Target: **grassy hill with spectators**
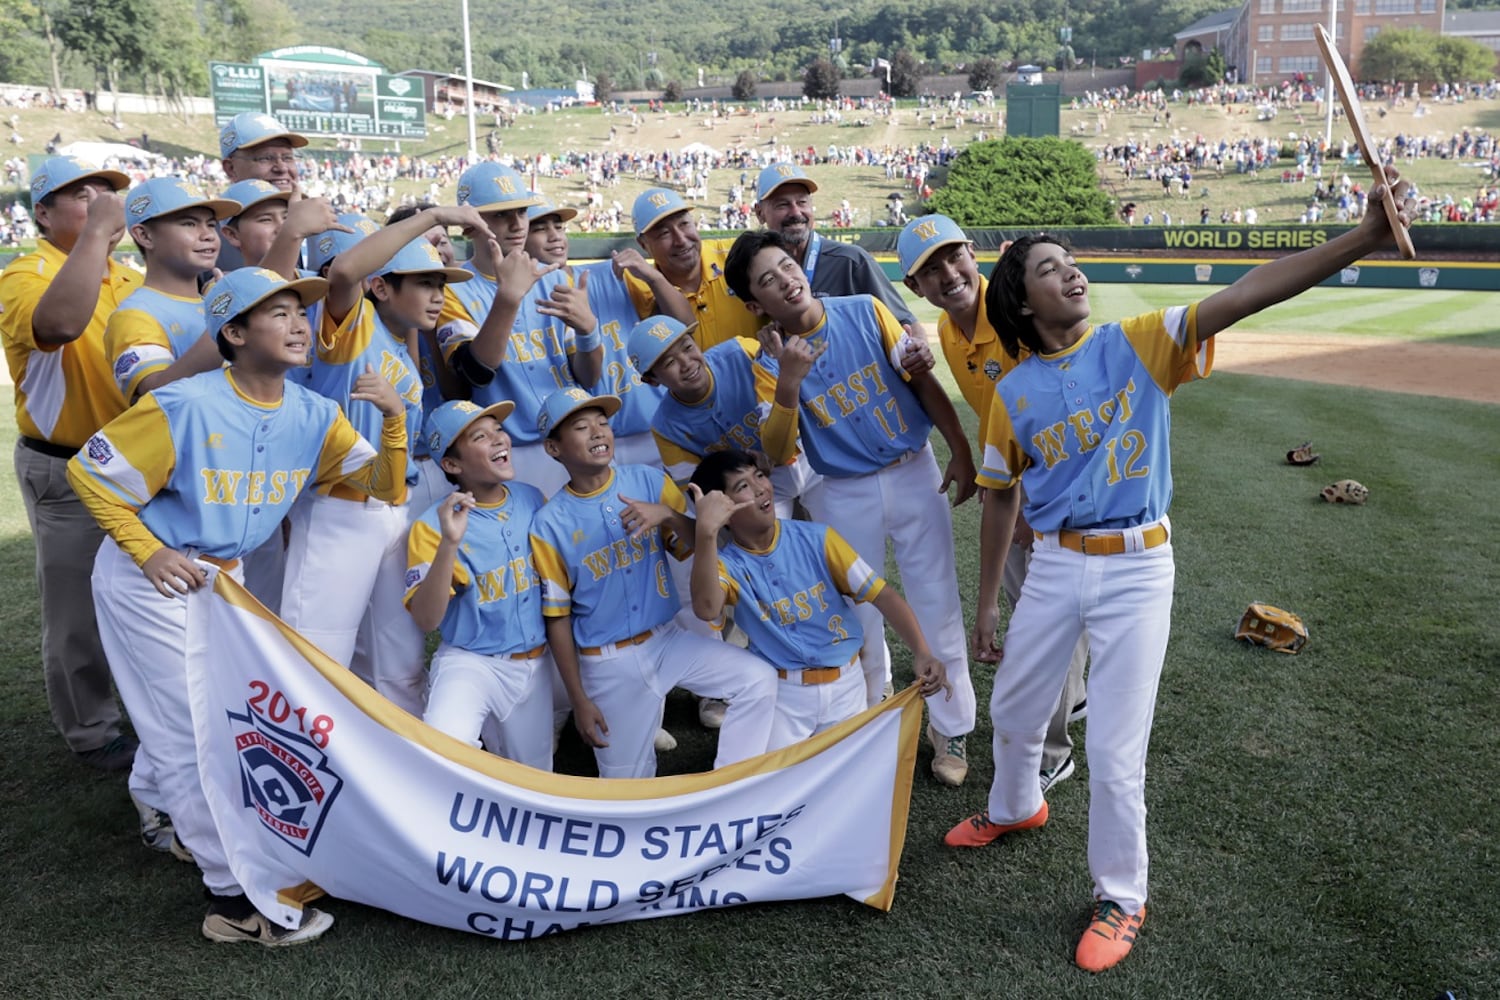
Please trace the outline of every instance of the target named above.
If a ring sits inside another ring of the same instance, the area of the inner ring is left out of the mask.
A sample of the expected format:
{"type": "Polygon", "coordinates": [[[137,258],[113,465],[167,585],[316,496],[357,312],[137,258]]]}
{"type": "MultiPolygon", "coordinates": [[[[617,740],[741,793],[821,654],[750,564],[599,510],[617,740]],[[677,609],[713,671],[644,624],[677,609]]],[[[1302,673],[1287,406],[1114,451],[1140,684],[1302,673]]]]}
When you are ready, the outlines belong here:
{"type": "MultiPolygon", "coordinates": [[[[893,152],[902,164],[946,145],[955,151],[981,135],[995,136],[1002,109],[971,108],[958,117],[902,101],[892,115],[852,108],[834,120],[815,109],[730,108],[723,117],[674,105],[666,113],[630,115],[593,107],[521,116],[509,127],[492,130],[500,153],[520,157],[550,156],[558,166],[538,183],[555,200],[581,206],[590,190],[586,172],[568,166],[568,159],[590,154],[661,154],[698,142],[719,153],[770,156],[773,148],[819,159],[809,170],[821,187],[816,204],[825,227],[846,199],[858,227],[885,221],[890,195],[902,193],[909,213],[918,207],[910,183],[878,166],[852,162],[893,152]]],[[[1193,145],[1200,136],[1206,144],[1271,143],[1290,150],[1297,136],[1322,137],[1325,122],[1316,103],[1282,106],[1268,119],[1266,102],[1251,98],[1222,104],[1175,102],[1161,110],[1128,102],[1064,109],[1061,131],[1097,151],[1135,145],[1142,153],[1133,178],[1117,164],[1101,164],[1101,183],[1120,204],[1135,203],[1137,223],[1150,213],[1158,225],[1168,212],[1174,220],[1196,222],[1203,207],[1216,223],[1222,214],[1254,207],[1260,224],[1296,222],[1315,187],[1312,179],[1281,183],[1282,172],[1296,166],[1284,159],[1252,175],[1195,169],[1189,198],[1175,197],[1148,173],[1157,146],[1193,145]]],[[[1478,155],[1449,156],[1455,136],[1500,133],[1500,99],[1482,98],[1392,106],[1381,117],[1372,102],[1369,115],[1378,136],[1426,139],[1429,153],[1400,166],[1427,197],[1462,199],[1495,182],[1478,155]]],[[[118,127],[102,114],[0,106],[0,135],[7,137],[6,157],[41,154],[48,140],[147,141],[150,148],[187,166],[199,158],[217,159],[216,132],[208,116],[126,115],[118,127]]],[[[401,155],[425,162],[426,169],[375,186],[373,211],[389,196],[452,198],[453,160],[468,146],[464,119],[433,116],[426,142],[365,142],[362,154],[396,162],[401,155]]],[[[729,165],[709,170],[706,204],[715,214],[745,172],[733,155],[729,165]]],[[[627,209],[636,193],[654,181],[626,173],[617,186],[600,189],[604,205],[617,200],[627,209]]],[[[0,203],[26,197],[13,176],[0,185],[0,203]]],[[[335,150],[333,140],[318,139],[312,153],[335,150]]],[[[481,122],[479,145],[483,151],[492,123],[481,122]]],[[[1335,145],[1347,135],[1340,122],[1334,123],[1335,145]]],[[[1363,167],[1348,167],[1352,180],[1364,180],[1363,167]]]]}

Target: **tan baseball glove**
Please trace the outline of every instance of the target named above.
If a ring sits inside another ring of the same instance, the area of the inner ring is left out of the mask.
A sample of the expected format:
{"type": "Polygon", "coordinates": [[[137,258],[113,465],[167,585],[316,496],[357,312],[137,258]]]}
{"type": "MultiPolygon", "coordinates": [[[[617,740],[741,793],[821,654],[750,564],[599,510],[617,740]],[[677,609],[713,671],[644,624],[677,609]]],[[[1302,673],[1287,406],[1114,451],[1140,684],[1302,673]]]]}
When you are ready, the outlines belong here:
{"type": "Polygon", "coordinates": [[[1235,638],[1266,647],[1282,653],[1295,654],[1307,643],[1308,633],[1300,617],[1294,613],[1262,603],[1252,603],[1242,617],[1235,631],[1235,638]]]}
{"type": "Polygon", "coordinates": [[[1320,495],[1326,501],[1331,503],[1361,505],[1365,504],[1369,495],[1369,490],[1357,481],[1346,479],[1334,483],[1322,489],[1320,495]]]}

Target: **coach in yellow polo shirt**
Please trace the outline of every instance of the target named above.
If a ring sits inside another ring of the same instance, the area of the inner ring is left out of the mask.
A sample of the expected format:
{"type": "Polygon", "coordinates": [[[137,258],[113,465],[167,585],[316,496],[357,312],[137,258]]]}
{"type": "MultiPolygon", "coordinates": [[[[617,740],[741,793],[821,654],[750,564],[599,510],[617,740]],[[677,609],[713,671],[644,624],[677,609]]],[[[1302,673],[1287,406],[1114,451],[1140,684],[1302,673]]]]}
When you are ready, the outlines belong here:
{"type": "MultiPolygon", "coordinates": [[[[958,387],[979,418],[981,450],[998,381],[1028,355],[1023,347],[1019,358],[1011,358],[1003,349],[985,308],[987,282],[980,275],[971,242],[955,221],[943,215],[929,215],[910,221],[898,237],[897,252],[906,287],[942,311],[938,325],[941,348],[958,387]]],[[[1083,717],[1086,711],[1084,674],[1088,657],[1087,637],[1081,635],[1073,650],[1064,687],[1045,736],[1039,780],[1043,793],[1075,772],[1068,723],[1083,717]]],[[[1032,532],[1022,524],[1014,534],[1014,541],[1005,561],[1004,586],[1012,607],[1018,602],[1030,559],[1032,532]]]]}
{"type": "MultiPolygon", "coordinates": [[[[654,187],[642,193],[633,204],[633,221],[638,243],[664,277],[688,299],[697,325],[692,335],[702,351],[738,336],[754,338],[764,320],[747,309],[744,303],[730,291],[725,279],[724,263],[733,240],[701,240],[692,212],[693,207],[672,190],[654,187]]],[[[626,271],[627,287],[639,315],[647,316],[660,312],[650,287],[626,271]]]]}
{"type": "Polygon", "coordinates": [[[110,255],[125,232],[124,200],[118,193],[130,184],[126,175],[112,170],[96,170],[70,157],[46,159],[31,182],[33,213],[42,235],[36,251],[17,258],[0,275],[0,333],[14,390],[19,435],[14,462],[36,547],[36,576],[42,607],[42,657],[46,690],[53,721],[71,750],[84,762],[107,771],[129,768],[135,755],[136,740],[121,733],[121,717],[95,623],[90,581],[94,557],[104,535],[65,480],[66,461],[102,426],[126,408],[106,361],[102,339],[108,315],[141,283],[138,275],[113,261],[110,255]]]}

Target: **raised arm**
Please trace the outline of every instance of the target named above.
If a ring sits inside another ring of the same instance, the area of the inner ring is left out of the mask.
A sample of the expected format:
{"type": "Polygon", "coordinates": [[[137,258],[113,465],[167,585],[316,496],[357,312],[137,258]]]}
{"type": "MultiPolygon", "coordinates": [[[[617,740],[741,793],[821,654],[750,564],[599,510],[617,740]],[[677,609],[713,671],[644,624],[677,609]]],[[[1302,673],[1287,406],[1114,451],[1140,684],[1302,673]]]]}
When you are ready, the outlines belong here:
{"type": "MultiPolygon", "coordinates": [[[[1298,295],[1338,272],[1343,268],[1394,241],[1392,225],[1409,227],[1410,219],[1404,207],[1395,221],[1387,219],[1383,199],[1385,185],[1379,185],[1370,194],[1366,214],[1357,227],[1325,243],[1263,264],[1250,271],[1233,284],[1202,301],[1197,308],[1197,336],[1201,343],[1239,321],[1268,307],[1298,295]]],[[[1387,184],[1394,184],[1396,202],[1403,205],[1409,187],[1392,167],[1386,169],[1387,184]]]]}

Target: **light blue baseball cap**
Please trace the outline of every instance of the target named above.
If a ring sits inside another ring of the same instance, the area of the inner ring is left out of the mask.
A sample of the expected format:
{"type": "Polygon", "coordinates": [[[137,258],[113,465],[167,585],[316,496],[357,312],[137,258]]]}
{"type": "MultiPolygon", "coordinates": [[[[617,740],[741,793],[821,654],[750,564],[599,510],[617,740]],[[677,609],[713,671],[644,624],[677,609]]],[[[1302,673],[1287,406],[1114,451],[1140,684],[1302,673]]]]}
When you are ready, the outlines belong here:
{"type": "Polygon", "coordinates": [[[638,236],[644,234],[659,222],[671,215],[697,207],[684,200],[677,192],[664,188],[651,188],[639,195],[634,202],[632,212],[633,225],[638,236]]]}
{"type": "Polygon", "coordinates": [[[541,408],[538,419],[538,430],[542,437],[548,437],[553,429],[570,415],[580,410],[593,407],[601,409],[607,417],[612,416],[620,409],[622,401],[618,396],[606,395],[593,396],[581,388],[574,387],[554,392],[546,398],[541,408]]]}
{"type": "Polygon", "coordinates": [[[529,190],[525,179],[514,169],[494,161],[484,161],[467,168],[460,177],[456,191],[458,205],[470,205],[480,212],[526,208],[542,203],[545,199],[529,190]]]}
{"type": "Polygon", "coordinates": [[[344,213],[337,217],[337,222],[355,231],[351,233],[334,230],[327,230],[308,238],[304,246],[304,258],[310,271],[318,272],[336,256],[352,247],[365,237],[379,230],[379,226],[371,219],[359,213],[344,213]]]}
{"type": "Polygon", "coordinates": [[[909,277],[915,273],[937,249],[951,244],[971,242],[962,229],[955,221],[944,215],[933,214],[911,220],[898,236],[897,251],[902,274],[909,277]]]}
{"type": "Polygon", "coordinates": [[[375,271],[372,276],[441,273],[449,283],[471,280],[474,276],[472,272],[461,268],[446,266],[434,246],[421,236],[407,243],[384,265],[375,271]]]}
{"type": "Polygon", "coordinates": [[[682,337],[691,334],[697,327],[697,322],[686,326],[671,316],[659,315],[645,318],[634,326],[627,338],[627,351],[630,362],[641,375],[647,374],[663,354],[682,337]]]}
{"type": "Polygon", "coordinates": [[[466,400],[447,401],[427,415],[423,431],[430,454],[439,459],[445,455],[456,439],[475,421],[485,416],[491,416],[501,423],[514,411],[515,404],[507,399],[485,407],[466,400]]]}
{"type": "Polygon", "coordinates": [[[321,277],[311,277],[288,281],[275,271],[257,267],[245,267],[230,271],[205,289],[204,298],[208,335],[217,337],[223,326],[275,294],[288,290],[296,292],[303,306],[311,306],[327,293],[329,283],[321,277]]]}
{"type": "Polygon", "coordinates": [[[577,217],[578,210],[568,207],[559,207],[545,200],[528,208],[527,215],[529,221],[535,221],[550,216],[557,215],[561,221],[565,223],[577,217]]]}
{"type": "Polygon", "coordinates": [[[757,183],[757,201],[764,201],[779,187],[785,184],[793,183],[805,186],[810,193],[818,190],[817,184],[811,180],[801,166],[790,162],[781,162],[767,166],[760,172],[757,183]]]}
{"type": "Polygon", "coordinates": [[[34,207],[47,197],[66,186],[91,177],[97,177],[105,181],[117,192],[130,187],[130,177],[119,171],[95,168],[74,157],[54,156],[44,161],[31,180],[31,200],[34,207]]]}
{"type": "Polygon", "coordinates": [[[126,225],[132,226],[192,208],[209,208],[218,222],[240,213],[241,205],[235,200],[210,198],[187,184],[183,179],[176,177],[157,177],[148,180],[130,189],[125,198],[126,225]]]}
{"type": "Polygon", "coordinates": [[[232,184],[222,194],[223,198],[239,203],[240,207],[237,213],[224,221],[229,222],[253,206],[269,200],[279,200],[289,203],[292,195],[291,191],[281,189],[267,181],[260,179],[247,179],[232,184]]]}
{"type": "Polygon", "coordinates": [[[237,150],[250,148],[277,139],[286,139],[293,148],[305,147],[308,143],[307,138],[288,129],[276,118],[268,114],[257,112],[244,112],[237,115],[220,129],[221,157],[227,159],[237,150]]]}

